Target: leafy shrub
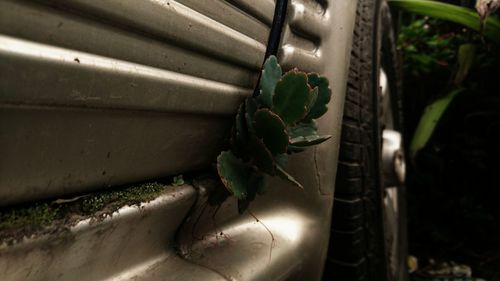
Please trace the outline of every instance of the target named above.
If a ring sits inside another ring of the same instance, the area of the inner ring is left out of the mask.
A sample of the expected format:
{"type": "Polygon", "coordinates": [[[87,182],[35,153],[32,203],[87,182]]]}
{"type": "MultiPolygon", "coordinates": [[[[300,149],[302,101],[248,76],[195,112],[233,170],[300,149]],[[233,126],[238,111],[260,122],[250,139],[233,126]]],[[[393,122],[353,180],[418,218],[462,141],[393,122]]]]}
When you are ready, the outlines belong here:
{"type": "Polygon", "coordinates": [[[217,171],[226,190],[219,190],[212,194],[210,202],[218,205],[230,195],[234,195],[238,200],[238,209],[240,213],[244,212],[257,195],[264,192],[266,184],[265,175],[272,176],[278,176],[296,186],[303,188],[301,184],[285,171],[288,154],[302,151],[308,147],[324,142],[332,136],[317,134],[317,125],[315,120],[327,112],[327,105],[330,100],[331,92],[327,79],[315,73],[306,74],[295,69],[283,74],[275,56],[271,56],[264,64],[260,86],[260,96],[247,98],[239,107],[231,133],[230,150],[222,152],[217,159],[217,171]]]}

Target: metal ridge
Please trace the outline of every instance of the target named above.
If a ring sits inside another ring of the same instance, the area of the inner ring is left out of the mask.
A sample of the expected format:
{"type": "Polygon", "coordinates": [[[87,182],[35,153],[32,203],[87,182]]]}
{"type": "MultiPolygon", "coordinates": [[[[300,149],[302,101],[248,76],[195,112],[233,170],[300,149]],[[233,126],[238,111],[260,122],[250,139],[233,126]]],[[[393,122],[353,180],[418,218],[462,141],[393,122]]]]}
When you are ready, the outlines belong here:
{"type": "Polygon", "coordinates": [[[0,103],[31,105],[63,105],[87,107],[147,110],[170,112],[232,114],[239,103],[244,97],[250,94],[250,90],[223,83],[119,60],[27,41],[6,36],[0,35],[0,82],[0,103]],[[56,92],[47,89],[48,85],[58,88],[56,92]],[[43,74],[38,73],[38,69],[46,69],[43,74]],[[61,78],[60,73],[65,73],[65,79],[61,78]]]}

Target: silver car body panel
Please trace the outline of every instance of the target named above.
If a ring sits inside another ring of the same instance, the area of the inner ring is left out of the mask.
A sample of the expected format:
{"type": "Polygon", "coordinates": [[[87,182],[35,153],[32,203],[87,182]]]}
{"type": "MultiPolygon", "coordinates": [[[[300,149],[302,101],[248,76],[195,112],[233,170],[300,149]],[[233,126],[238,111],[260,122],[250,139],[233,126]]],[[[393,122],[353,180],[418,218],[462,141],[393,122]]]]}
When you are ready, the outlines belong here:
{"type": "MultiPolygon", "coordinates": [[[[61,195],[82,192],[194,170],[209,165],[228,129],[230,116],[243,98],[252,92],[264,54],[266,42],[262,35],[256,36],[244,28],[258,26],[257,30],[269,32],[268,26],[233,6],[220,1],[200,1],[196,8],[206,15],[174,1],[53,1],[33,2],[2,0],[0,4],[0,98],[0,111],[2,126],[0,137],[2,157],[0,161],[0,206],[61,195]],[[211,3],[225,5],[228,16],[223,24],[209,17],[214,13],[211,3]]],[[[184,1],[188,5],[194,5],[192,1],[184,1]]]]}
{"type": "MultiPolygon", "coordinates": [[[[57,0],[32,2],[0,0],[0,139],[2,158],[0,162],[0,206],[102,189],[111,186],[180,173],[204,167],[213,162],[231,123],[231,117],[242,98],[251,93],[264,55],[267,38],[275,4],[268,0],[195,1],[191,0],[107,1],[57,0]],[[20,22],[16,14],[27,15],[20,22]]],[[[278,179],[271,179],[267,193],[254,201],[248,213],[237,215],[235,200],[230,199],[219,208],[206,207],[206,190],[213,183],[198,180],[191,186],[171,187],[157,199],[137,207],[124,207],[103,221],[84,220],[68,227],[70,234],[36,235],[14,243],[0,245],[0,268],[3,280],[76,280],[128,280],[319,280],[327,252],[341,124],[356,6],[356,1],[346,0],[315,1],[309,0],[290,0],[278,57],[284,69],[295,67],[328,76],[333,94],[328,113],[319,120],[320,133],[333,135],[332,139],[315,148],[291,157],[288,169],[305,187],[299,190],[278,179]]]]}
{"type": "Polygon", "coordinates": [[[184,257],[204,267],[213,269],[220,273],[228,280],[320,280],[328,246],[340,133],[343,108],[356,8],[356,1],[329,1],[325,3],[292,0],[288,7],[287,22],[284,29],[279,59],[285,69],[297,67],[307,71],[314,71],[326,76],[330,81],[332,89],[332,99],[327,114],[319,120],[320,133],[334,135],[331,140],[300,154],[291,156],[288,171],[305,186],[303,191],[277,178],[270,181],[267,193],[259,197],[250,207],[250,211],[241,215],[237,215],[237,201],[230,200],[220,207],[205,207],[206,199],[202,191],[196,210],[178,235],[181,252],[184,257]],[[307,27],[313,27],[314,31],[307,32],[307,27]]]}
{"type": "Polygon", "coordinates": [[[82,281],[105,280],[166,280],[191,280],[205,276],[211,280],[223,280],[219,275],[211,271],[192,264],[178,256],[173,248],[176,229],[192,205],[196,197],[195,190],[188,186],[170,187],[160,196],[154,200],[139,207],[124,207],[105,219],[93,218],[83,219],[66,230],[25,239],[22,243],[11,245],[0,245],[0,270],[2,274],[2,280],[77,280],[82,281]]]}

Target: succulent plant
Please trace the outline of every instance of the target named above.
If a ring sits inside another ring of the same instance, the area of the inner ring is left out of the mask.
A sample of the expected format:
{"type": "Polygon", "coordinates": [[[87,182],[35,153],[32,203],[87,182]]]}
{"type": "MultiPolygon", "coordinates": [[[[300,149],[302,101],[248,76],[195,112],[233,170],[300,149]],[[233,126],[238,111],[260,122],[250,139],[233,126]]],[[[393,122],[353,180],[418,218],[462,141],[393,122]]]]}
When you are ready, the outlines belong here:
{"type": "Polygon", "coordinates": [[[226,190],[214,192],[210,202],[218,205],[230,195],[235,196],[238,200],[238,209],[240,213],[244,212],[257,195],[265,192],[266,182],[266,176],[278,176],[296,186],[303,188],[301,184],[285,170],[288,154],[304,151],[307,147],[319,144],[329,139],[331,135],[318,135],[316,120],[328,111],[327,105],[331,97],[328,79],[315,73],[307,74],[296,69],[283,74],[275,56],[271,56],[264,64],[260,82],[260,94],[256,97],[249,97],[239,106],[231,132],[230,145],[230,150],[221,152],[217,159],[217,170],[222,183],[226,190]]]}

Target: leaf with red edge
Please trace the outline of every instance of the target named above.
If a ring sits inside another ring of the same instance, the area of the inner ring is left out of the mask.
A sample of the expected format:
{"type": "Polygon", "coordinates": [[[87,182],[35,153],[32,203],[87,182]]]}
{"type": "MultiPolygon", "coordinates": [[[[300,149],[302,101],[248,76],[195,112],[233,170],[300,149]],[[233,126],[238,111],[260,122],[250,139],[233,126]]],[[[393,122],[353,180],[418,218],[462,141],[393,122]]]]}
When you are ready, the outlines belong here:
{"type": "Polygon", "coordinates": [[[285,129],[285,124],[278,115],[274,113],[267,109],[260,109],[255,113],[254,118],[254,125],[255,131],[257,136],[262,139],[267,148],[271,151],[272,155],[276,155],[278,154],[285,153],[288,145],[288,136],[285,129]]]}
{"type": "Polygon", "coordinates": [[[287,72],[278,83],[275,89],[275,93],[273,99],[273,106],[272,111],[279,115],[286,124],[293,124],[301,120],[306,115],[308,103],[310,100],[310,92],[311,90],[307,83],[307,77],[305,73],[294,70],[293,71],[287,72]]]}

